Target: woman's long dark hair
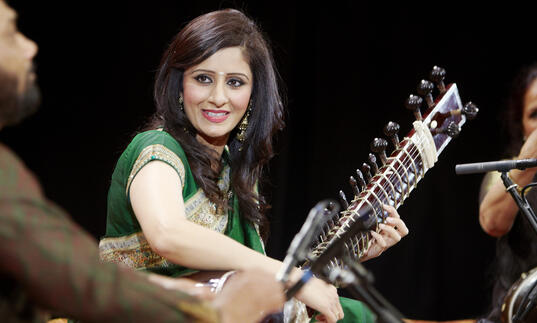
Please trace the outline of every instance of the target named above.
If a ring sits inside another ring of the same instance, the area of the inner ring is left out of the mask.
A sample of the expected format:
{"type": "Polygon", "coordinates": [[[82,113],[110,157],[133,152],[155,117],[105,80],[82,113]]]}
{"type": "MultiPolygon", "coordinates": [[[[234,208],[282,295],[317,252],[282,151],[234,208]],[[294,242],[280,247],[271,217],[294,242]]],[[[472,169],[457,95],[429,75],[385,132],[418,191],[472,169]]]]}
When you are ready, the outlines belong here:
{"type": "Polygon", "coordinates": [[[156,76],[154,91],[156,110],[151,126],[164,125],[164,129],[180,142],[187,156],[196,182],[212,202],[225,207],[225,198],[217,185],[219,171],[210,166],[220,163],[209,149],[196,140],[196,131],[178,104],[179,97],[182,92],[183,73],[187,69],[202,62],[221,49],[232,47],[241,47],[245,60],[248,62],[253,75],[253,86],[251,96],[251,111],[246,132],[246,139],[242,144],[235,136],[237,129],[232,132],[228,141],[231,163],[231,188],[238,198],[241,215],[260,227],[264,240],[268,234],[268,223],[265,213],[269,206],[263,197],[254,191],[255,184],[261,179],[263,168],[273,156],[273,135],[284,127],[283,105],[278,84],[279,79],[271,51],[263,35],[254,22],[241,12],[233,9],[226,9],[208,13],[196,18],[186,25],[176,36],[164,54],[156,76]]]}
{"type": "Polygon", "coordinates": [[[517,156],[524,142],[524,133],[522,121],[523,116],[524,102],[525,94],[533,82],[533,81],[537,80],[537,62],[535,62],[522,68],[516,76],[511,85],[510,93],[508,97],[507,106],[504,117],[505,123],[505,131],[508,135],[509,141],[507,148],[508,159],[514,156],[517,156]]]}
{"type": "MultiPolygon", "coordinates": [[[[511,229],[508,233],[497,240],[496,249],[496,257],[493,269],[493,283],[492,308],[487,318],[495,322],[500,321],[501,307],[508,290],[520,277],[521,273],[526,272],[537,266],[537,236],[521,213],[518,213],[511,229]]],[[[509,158],[517,156],[523,144],[524,138],[522,121],[524,106],[524,98],[528,89],[537,78],[537,62],[521,69],[513,81],[507,103],[507,109],[505,115],[506,131],[509,136],[509,144],[507,150],[509,158]]],[[[537,192],[533,189],[527,193],[528,200],[533,209],[537,209],[537,192]]]]}

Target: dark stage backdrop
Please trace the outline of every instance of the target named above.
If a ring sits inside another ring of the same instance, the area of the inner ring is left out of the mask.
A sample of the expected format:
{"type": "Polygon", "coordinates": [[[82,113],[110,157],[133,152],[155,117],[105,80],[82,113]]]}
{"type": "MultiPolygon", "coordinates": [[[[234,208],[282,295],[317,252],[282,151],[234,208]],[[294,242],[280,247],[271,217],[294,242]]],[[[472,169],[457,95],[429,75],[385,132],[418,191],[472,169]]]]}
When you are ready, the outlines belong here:
{"type": "Polygon", "coordinates": [[[510,80],[519,67],[536,59],[533,16],[528,8],[505,3],[501,6],[469,7],[468,3],[432,2],[426,5],[400,4],[362,4],[352,1],[330,1],[308,8],[285,1],[254,2],[194,1],[147,1],[111,5],[114,1],[61,2],[19,0],[10,2],[20,13],[20,28],[41,46],[37,58],[39,81],[44,93],[41,111],[19,126],[0,132],[0,139],[15,149],[42,181],[48,196],[66,209],[80,225],[97,237],[104,233],[107,188],[116,161],[134,133],[153,111],[152,81],[162,53],[172,37],[188,20],[205,12],[226,7],[242,8],[259,23],[271,40],[279,69],[286,85],[288,101],[288,127],[279,140],[279,153],[272,163],[268,174],[272,184],[267,190],[272,196],[272,235],[268,245],[268,254],[281,259],[312,206],[321,199],[337,197],[338,190],[343,189],[349,195],[348,177],[364,162],[372,139],[382,135],[382,128],[390,119],[401,124],[403,134],[409,131],[413,116],[403,106],[403,102],[434,64],[446,67],[448,81],[457,83],[464,102],[471,100],[482,108],[478,118],[464,126],[460,136],[449,145],[438,162],[399,211],[410,229],[410,235],[379,258],[364,263],[376,278],[375,287],[407,317],[440,320],[475,317],[484,311],[489,300],[490,288],[487,282],[487,271],[493,258],[495,240],[485,235],[479,227],[477,195],[481,176],[455,176],[454,167],[457,163],[498,160],[502,157],[502,135],[499,116],[510,80]]]}

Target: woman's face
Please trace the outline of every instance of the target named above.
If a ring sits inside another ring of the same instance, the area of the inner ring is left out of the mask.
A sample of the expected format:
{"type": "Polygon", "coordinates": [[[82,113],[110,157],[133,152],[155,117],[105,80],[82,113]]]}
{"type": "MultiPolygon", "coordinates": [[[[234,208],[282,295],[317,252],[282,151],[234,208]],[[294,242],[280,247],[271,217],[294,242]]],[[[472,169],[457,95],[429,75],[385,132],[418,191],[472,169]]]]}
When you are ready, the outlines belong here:
{"type": "Polygon", "coordinates": [[[189,120],[197,131],[198,140],[203,143],[220,146],[226,144],[230,133],[241,120],[248,107],[253,83],[252,73],[249,65],[244,58],[240,47],[232,47],[219,50],[200,64],[193,66],[185,71],[183,81],[184,110],[189,120]]]}
{"type": "Polygon", "coordinates": [[[537,79],[531,83],[526,92],[524,97],[523,106],[523,112],[522,121],[523,125],[524,137],[527,138],[537,127],[537,79]]]}

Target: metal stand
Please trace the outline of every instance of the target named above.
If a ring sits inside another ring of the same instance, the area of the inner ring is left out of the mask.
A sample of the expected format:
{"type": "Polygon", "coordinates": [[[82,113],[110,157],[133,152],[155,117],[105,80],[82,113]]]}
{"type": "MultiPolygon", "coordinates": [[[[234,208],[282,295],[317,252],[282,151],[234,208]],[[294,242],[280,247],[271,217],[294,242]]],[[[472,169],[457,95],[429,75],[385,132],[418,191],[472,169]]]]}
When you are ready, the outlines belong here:
{"type": "Polygon", "coordinates": [[[342,270],[332,270],[332,273],[328,273],[330,279],[342,281],[347,284],[345,288],[356,298],[364,302],[377,317],[377,322],[382,323],[403,323],[403,315],[382,296],[373,286],[373,275],[360,263],[354,261],[346,254],[342,259],[346,266],[346,268],[342,270]]]}
{"type": "MultiPolygon", "coordinates": [[[[508,176],[506,170],[501,173],[501,178],[506,188],[513,198],[518,206],[520,211],[524,215],[536,234],[537,234],[537,218],[525,196],[525,192],[529,187],[537,185],[537,183],[532,183],[524,187],[520,193],[518,192],[517,187],[518,185],[514,183],[508,176]]],[[[531,289],[531,290],[520,302],[517,310],[512,319],[513,322],[522,322],[526,316],[537,303],[537,287],[535,284],[531,289]]]]}
{"type": "MultiPolygon", "coordinates": [[[[533,210],[527,200],[524,194],[519,194],[517,188],[517,184],[514,184],[512,180],[508,176],[506,171],[501,171],[501,178],[507,190],[511,195],[515,201],[519,208],[522,213],[526,218],[536,234],[537,234],[537,218],[533,210]]],[[[535,186],[535,182],[525,187],[523,190],[524,192],[528,187],[535,186]]]]}

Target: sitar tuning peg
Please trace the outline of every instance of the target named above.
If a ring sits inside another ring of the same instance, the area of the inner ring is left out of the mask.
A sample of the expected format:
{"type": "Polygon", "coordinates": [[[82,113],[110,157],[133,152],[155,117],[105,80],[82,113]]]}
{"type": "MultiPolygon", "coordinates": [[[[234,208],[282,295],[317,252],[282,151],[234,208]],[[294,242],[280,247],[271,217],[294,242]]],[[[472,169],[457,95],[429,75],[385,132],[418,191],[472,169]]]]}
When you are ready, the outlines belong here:
{"type": "Polygon", "coordinates": [[[454,122],[450,122],[445,131],[446,134],[453,138],[457,137],[459,135],[460,131],[461,130],[459,125],[458,124],[454,122]]]}
{"type": "Polygon", "coordinates": [[[470,120],[474,119],[479,111],[478,107],[473,103],[471,102],[467,102],[462,109],[462,113],[465,115],[468,120],[470,120]]]}
{"type": "Polygon", "coordinates": [[[359,185],[362,187],[362,191],[363,190],[365,189],[367,185],[365,181],[364,177],[362,173],[358,168],[356,171],[356,173],[359,185]]]}
{"type": "Polygon", "coordinates": [[[328,205],[326,207],[327,211],[330,212],[333,210],[334,210],[334,209],[336,205],[333,201],[329,201],[328,205]]]}
{"type": "Polygon", "coordinates": [[[326,213],[327,217],[329,214],[331,223],[330,227],[333,226],[333,221],[339,219],[338,215],[337,214],[333,214],[333,212],[336,208],[336,204],[334,201],[330,201],[326,207],[326,213]]]}
{"type": "Polygon", "coordinates": [[[419,95],[424,97],[427,104],[430,109],[434,106],[433,96],[432,98],[432,92],[434,88],[434,86],[432,82],[426,80],[422,80],[418,85],[417,88],[417,92],[419,95]]]}
{"type": "Polygon", "coordinates": [[[356,179],[352,176],[350,176],[349,181],[349,183],[353,191],[353,193],[355,197],[359,195],[360,191],[360,190],[357,183],[356,179]]]}
{"type": "Polygon", "coordinates": [[[375,155],[371,153],[370,152],[368,156],[369,164],[371,167],[371,172],[372,174],[376,174],[378,171],[378,166],[377,164],[375,155]]]}
{"type": "Polygon", "coordinates": [[[349,205],[349,204],[345,195],[345,194],[341,189],[339,192],[339,196],[342,207],[342,210],[344,210],[348,209],[349,205]]]}
{"type": "Polygon", "coordinates": [[[460,126],[456,123],[452,121],[445,127],[443,128],[432,129],[431,132],[433,135],[438,134],[440,133],[445,134],[453,138],[457,137],[459,135],[460,131],[460,126]]]}
{"type": "Polygon", "coordinates": [[[396,149],[398,148],[399,144],[398,131],[399,133],[400,128],[399,124],[391,121],[384,127],[384,134],[391,140],[394,147],[396,149]]]}
{"type": "Polygon", "coordinates": [[[423,120],[421,115],[420,108],[424,100],[420,97],[412,94],[406,99],[405,103],[405,107],[413,112],[416,119],[416,120],[421,121],[423,120]]]}
{"type": "Polygon", "coordinates": [[[435,65],[430,73],[430,80],[436,84],[439,90],[440,94],[444,94],[446,92],[446,88],[444,82],[446,71],[444,68],[435,65]]]}
{"type": "Polygon", "coordinates": [[[388,144],[386,140],[381,138],[375,138],[372,142],[370,146],[371,150],[378,155],[381,160],[383,166],[384,165],[385,165],[387,161],[386,150],[388,144]]]}
{"type": "Polygon", "coordinates": [[[365,177],[365,180],[369,183],[372,177],[371,174],[371,168],[367,163],[363,163],[362,167],[362,171],[365,177]]]}

